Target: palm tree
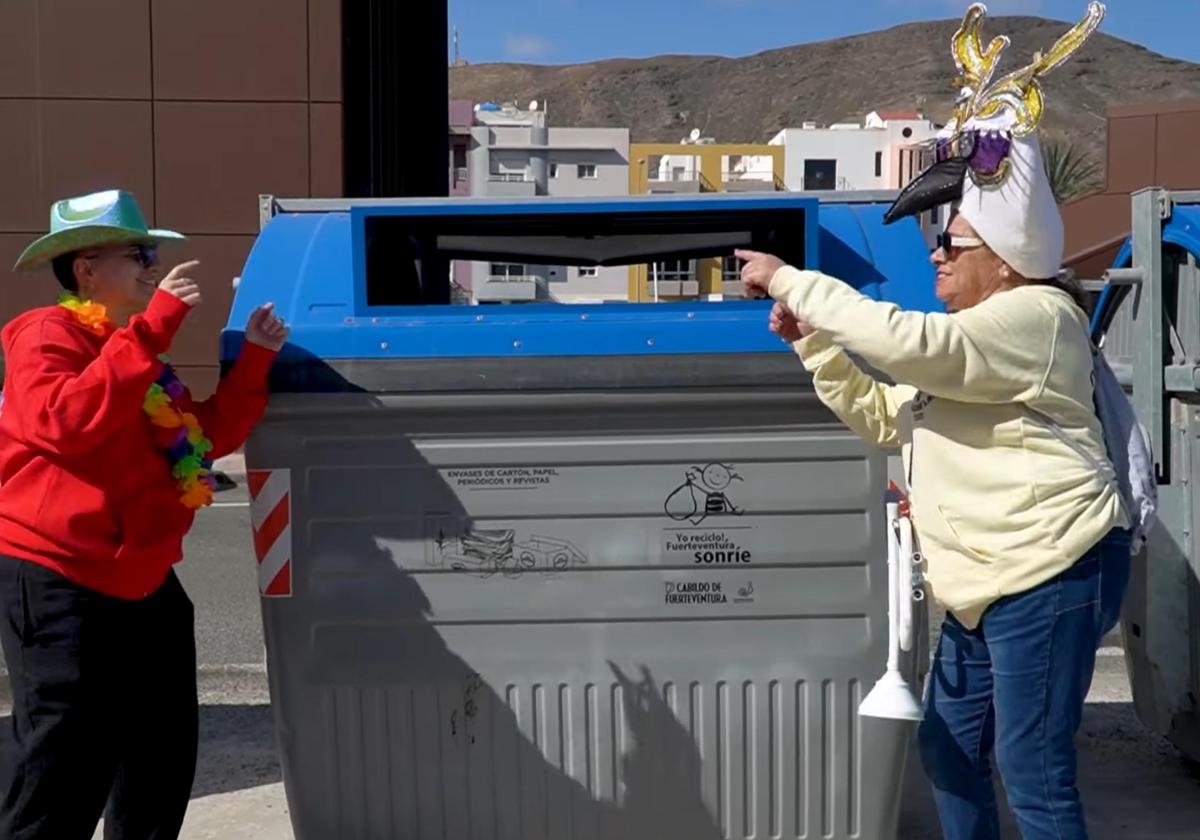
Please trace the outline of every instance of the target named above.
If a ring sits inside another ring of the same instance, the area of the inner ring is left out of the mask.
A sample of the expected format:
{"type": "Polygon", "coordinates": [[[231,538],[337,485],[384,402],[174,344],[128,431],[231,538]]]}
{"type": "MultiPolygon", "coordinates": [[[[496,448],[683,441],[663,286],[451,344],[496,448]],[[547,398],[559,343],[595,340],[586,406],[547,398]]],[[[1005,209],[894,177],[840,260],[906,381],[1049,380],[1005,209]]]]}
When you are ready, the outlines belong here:
{"type": "Polygon", "coordinates": [[[1053,140],[1045,143],[1043,147],[1043,154],[1046,173],[1056,200],[1060,204],[1102,188],[1100,165],[1086,154],[1079,146],[1064,140],[1053,140]]]}

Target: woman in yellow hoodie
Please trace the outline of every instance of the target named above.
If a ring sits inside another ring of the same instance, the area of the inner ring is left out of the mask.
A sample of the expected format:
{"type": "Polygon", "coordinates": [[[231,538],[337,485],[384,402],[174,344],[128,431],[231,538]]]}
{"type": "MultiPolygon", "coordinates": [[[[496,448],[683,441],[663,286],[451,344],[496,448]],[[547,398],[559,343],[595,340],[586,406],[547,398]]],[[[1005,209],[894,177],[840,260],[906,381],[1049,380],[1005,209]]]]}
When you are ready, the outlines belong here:
{"type": "MultiPolygon", "coordinates": [[[[1091,346],[1086,317],[1072,294],[1055,280],[1063,252],[1062,222],[1045,174],[1034,130],[1041,108],[989,107],[992,88],[979,92],[1000,52],[985,52],[977,35],[983,9],[973,6],[953,43],[960,70],[968,82],[955,117],[938,146],[938,163],[910,185],[889,212],[888,221],[955,199],[959,207],[931,258],[937,269],[937,294],[947,313],[921,314],[869,299],[835,278],[786,266],[773,256],[742,251],[746,290],[775,299],[770,327],[793,346],[812,376],[816,393],[850,428],[874,444],[902,449],[916,527],[932,593],[948,610],[928,686],[920,746],[947,840],[988,840],[1000,836],[989,759],[993,752],[1024,840],[1079,840],[1087,835],[1076,782],[1075,738],[1101,638],[1116,622],[1129,575],[1129,527],[1115,483],[1109,463],[1093,401],[1091,346]],[[896,384],[881,383],[861,370],[847,353],[853,353],[896,384]]],[[[1064,60],[1098,26],[1104,8],[1093,4],[1086,19],[1035,64],[996,83],[1038,105],[1037,76],[1064,60]]]]}

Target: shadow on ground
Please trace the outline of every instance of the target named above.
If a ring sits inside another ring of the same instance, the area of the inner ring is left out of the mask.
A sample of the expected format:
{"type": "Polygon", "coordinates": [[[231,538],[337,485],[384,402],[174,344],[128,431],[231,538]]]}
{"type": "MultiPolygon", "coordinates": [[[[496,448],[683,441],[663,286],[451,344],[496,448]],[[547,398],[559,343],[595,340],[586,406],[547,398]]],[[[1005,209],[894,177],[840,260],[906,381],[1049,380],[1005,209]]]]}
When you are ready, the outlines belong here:
{"type": "Polygon", "coordinates": [[[196,776],[192,792],[193,799],[215,794],[231,792],[282,781],[281,767],[273,736],[270,705],[202,705],[200,709],[200,742],[196,776]]]}
{"type": "MultiPolygon", "coordinates": [[[[282,781],[282,773],[273,737],[270,706],[255,704],[224,704],[220,705],[201,705],[200,710],[200,739],[197,769],[191,799],[210,795],[237,791],[282,781]]],[[[6,712],[0,719],[0,756],[7,756],[11,741],[10,715],[6,712]]]]}

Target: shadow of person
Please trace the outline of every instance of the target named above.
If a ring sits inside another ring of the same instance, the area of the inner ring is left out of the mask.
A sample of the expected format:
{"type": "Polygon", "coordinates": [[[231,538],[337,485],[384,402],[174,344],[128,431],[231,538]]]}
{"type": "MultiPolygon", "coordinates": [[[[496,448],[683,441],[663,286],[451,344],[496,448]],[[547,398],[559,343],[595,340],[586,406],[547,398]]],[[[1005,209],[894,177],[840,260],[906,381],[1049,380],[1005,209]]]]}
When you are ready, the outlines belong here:
{"type": "MultiPolygon", "coordinates": [[[[702,803],[699,755],[689,735],[662,700],[647,670],[636,685],[599,657],[579,661],[582,637],[589,633],[603,646],[604,626],[581,628],[520,612],[545,601],[543,581],[581,573],[578,567],[551,564],[530,570],[505,559],[499,571],[453,565],[439,553],[442,540],[496,524],[476,522],[440,470],[405,436],[398,436],[388,411],[377,411],[379,427],[356,420],[358,435],[325,452],[310,443],[304,468],[293,470],[292,485],[307,488],[293,499],[294,597],[263,602],[274,725],[295,834],[299,838],[463,838],[693,840],[720,836],[702,803]],[[556,626],[578,634],[558,652],[546,640],[556,626]]],[[[309,441],[325,431],[317,422],[309,441]]],[[[251,466],[261,454],[247,449],[251,466]]],[[[374,402],[374,396],[342,397],[374,402]]]]}
{"type": "Polygon", "coordinates": [[[702,791],[702,758],[694,737],[680,722],[648,669],[641,667],[641,681],[635,682],[610,660],[609,665],[621,690],[626,723],[633,745],[623,758],[625,794],[621,804],[626,833],[620,836],[648,840],[715,840],[724,836],[704,802],[702,791]]]}
{"type": "MultiPolygon", "coordinates": [[[[293,822],[297,838],[378,837],[596,838],[701,840],[721,836],[703,803],[699,753],[691,736],[667,706],[647,669],[636,684],[610,662],[612,678],[593,683],[591,707],[582,699],[588,682],[546,673],[532,652],[491,649],[478,635],[468,646],[488,650],[488,666],[466,661],[431,620],[429,599],[416,577],[379,546],[413,534],[376,527],[375,533],[353,541],[340,540],[336,550],[366,577],[328,581],[304,597],[321,621],[300,630],[309,640],[304,663],[296,663],[295,628],[273,627],[272,615],[267,617],[273,701],[293,822]],[[613,731],[621,717],[609,703],[621,703],[626,732],[613,731]],[[632,744],[622,755],[619,744],[632,744]]],[[[452,627],[455,639],[463,639],[463,627],[452,627]]],[[[468,631],[486,636],[486,626],[468,631]]]]}

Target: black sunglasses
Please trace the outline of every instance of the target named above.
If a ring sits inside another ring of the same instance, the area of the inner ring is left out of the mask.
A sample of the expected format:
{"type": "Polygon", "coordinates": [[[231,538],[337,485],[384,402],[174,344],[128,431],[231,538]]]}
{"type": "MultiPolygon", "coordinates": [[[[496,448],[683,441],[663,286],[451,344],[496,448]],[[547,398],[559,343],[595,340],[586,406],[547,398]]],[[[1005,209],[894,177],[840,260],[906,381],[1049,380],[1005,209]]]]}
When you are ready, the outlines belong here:
{"type": "Polygon", "coordinates": [[[936,244],[934,249],[941,249],[949,253],[951,250],[981,247],[986,244],[982,239],[975,237],[962,236],[951,234],[947,232],[937,233],[935,240],[936,244]]]}
{"type": "Polygon", "coordinates": [[[158,264],[158,257],[157,246],[153,245],[144,245],[141,244],[132,246],[133,250],[127,254],[128,257],[135,260],[145,269],[150,268],[158,264]]]}

